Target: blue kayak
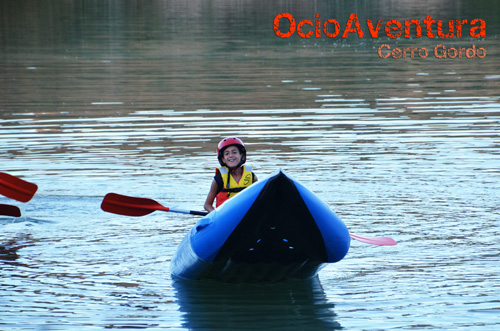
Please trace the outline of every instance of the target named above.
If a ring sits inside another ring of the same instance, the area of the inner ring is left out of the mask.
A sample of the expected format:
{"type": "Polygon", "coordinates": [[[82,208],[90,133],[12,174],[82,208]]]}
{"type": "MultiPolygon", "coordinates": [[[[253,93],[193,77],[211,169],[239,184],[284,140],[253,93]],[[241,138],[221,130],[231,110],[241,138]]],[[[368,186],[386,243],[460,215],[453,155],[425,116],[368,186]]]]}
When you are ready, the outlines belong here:
{"type": "Polygon", "coordinates": [[[314,277],[325,264],[338,262],[347,254],[350,244],[350,237],[347,227],[328,206],[309,190],[280,170],[271,176],[254,184],[223,204],[198,222],[187,234],[179,245],[171,263],[171,274],[176,277],[189,280],[212,279],[227,282],[274,282],[294,278],[305,279],[314,277]]]}

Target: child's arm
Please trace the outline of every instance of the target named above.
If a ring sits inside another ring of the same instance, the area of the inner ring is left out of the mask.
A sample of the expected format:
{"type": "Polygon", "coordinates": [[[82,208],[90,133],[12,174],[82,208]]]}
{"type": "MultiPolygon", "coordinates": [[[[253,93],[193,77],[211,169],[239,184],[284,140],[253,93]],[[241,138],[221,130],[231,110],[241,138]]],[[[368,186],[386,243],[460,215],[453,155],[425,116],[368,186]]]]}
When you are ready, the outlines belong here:
{"type": "Polygon", "coordinates": [[[209,193],[208,194],[206,200],[204,204],[204,209],[210,212],[214,210],[213,203],[215,199],[218,192],[218,186],[215,180],[215,178],[212,182],[209,193]]]}

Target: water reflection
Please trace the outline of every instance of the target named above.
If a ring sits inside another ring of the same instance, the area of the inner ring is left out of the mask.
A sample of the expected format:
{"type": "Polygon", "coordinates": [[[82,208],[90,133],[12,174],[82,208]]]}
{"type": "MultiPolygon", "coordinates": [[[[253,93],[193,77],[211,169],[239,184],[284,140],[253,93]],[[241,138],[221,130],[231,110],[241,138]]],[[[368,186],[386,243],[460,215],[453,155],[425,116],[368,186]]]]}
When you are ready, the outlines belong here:
{"type": "Polygon", "coordinates": [[[235,330],[243,328],[257,330],[271,329],[276,330],[334,330],[341,329],[341,325],[335,320],[334,304],[328,301],[318,278],[307,280],[297,280],[272,284],[226,284],[213,281],[205,281],[191,282],[179,280],[173,281],[177,301],[183,314],[183,327],[191,329],[231,329],[235,330]]]}
{"type": "MultiPolygon", "coordinates": [[[[22,236],[17,237],[19,238],[14,238],[0,244],[0,260],[7,261],[16,261],[19,257],[18,251],[23,248],[32,246],[34,245],[33,241],[29,235],[22,236]]],[[[2,224],[2,219],[0,219],[0,224],[2,224]]]]}

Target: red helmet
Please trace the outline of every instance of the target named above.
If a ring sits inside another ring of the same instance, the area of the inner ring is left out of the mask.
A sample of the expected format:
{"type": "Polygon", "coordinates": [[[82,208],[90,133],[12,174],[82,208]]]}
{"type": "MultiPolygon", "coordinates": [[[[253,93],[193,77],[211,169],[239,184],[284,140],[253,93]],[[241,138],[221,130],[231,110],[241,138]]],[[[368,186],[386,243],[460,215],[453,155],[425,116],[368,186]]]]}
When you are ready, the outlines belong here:
{"type": "Polygon", "coordinates": [[[222,161],[223,157],[223,153],[226,148],[230,146],[237,146],[242,156],[240,163],[238,167],[242,165],[246,162],[246,150],[245,146],[242,141],[239,138],[235,137],[227,137],[220,141],[217,147],[217,152],[218,160],[222,167],[227,165],[222,161]]]}

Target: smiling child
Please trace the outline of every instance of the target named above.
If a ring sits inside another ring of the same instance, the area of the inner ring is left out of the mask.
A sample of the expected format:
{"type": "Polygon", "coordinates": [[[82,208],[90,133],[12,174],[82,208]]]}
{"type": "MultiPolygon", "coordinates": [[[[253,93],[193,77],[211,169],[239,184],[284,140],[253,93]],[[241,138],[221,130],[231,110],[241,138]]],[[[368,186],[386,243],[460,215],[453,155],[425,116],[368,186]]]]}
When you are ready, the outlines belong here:
{"type": "Polygon", "coordinates": [[[210,211],[214,210],[213,203],[216,199],[216,208],[224,202],[255,182],[257,181],[257,176],[253,173],[250,165],[245,166],[246,158],[246,149],[243,143],[239,138],[233,137],[229,137],[222,140],[218,145],[217,150],[218,160],[221,166],[220,168],[216,168],[216,174],[212,183],[204,205],[205,210],[210,211]]]}

